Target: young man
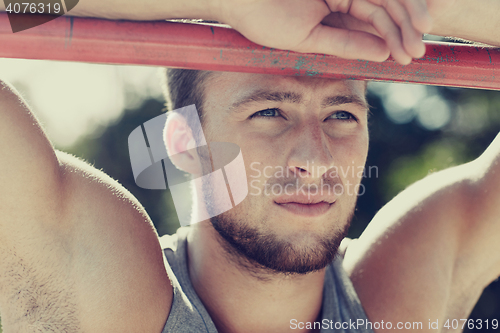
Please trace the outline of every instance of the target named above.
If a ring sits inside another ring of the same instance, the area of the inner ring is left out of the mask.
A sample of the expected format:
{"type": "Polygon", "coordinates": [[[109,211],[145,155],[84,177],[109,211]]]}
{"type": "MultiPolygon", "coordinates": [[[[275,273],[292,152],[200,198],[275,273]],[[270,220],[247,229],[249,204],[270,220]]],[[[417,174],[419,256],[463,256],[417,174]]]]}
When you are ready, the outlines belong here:
{"type": "MultiPolygon", "coordinates": [[[[484,287],[500,275],[499,219],[500,143],[498,139],[474,162],[437,173],[408,188],[379,212],[362,236],[341,249],[345,256],[330,263],[343,236],[355,204],[355,192],[343,194],[328,192],[322,196],[250,195],[237,207],[165,240],[168,263],[164,261],[156,233],[140,203],[107,175],[64,153],[55,152],[23,100],[4,83],[0,91],[0,178],[2,185],[0,192],[0,310],[5,332],[216,332],[260,332],[311,331],[306,324],[328,318],[329,328],[341,331],[381,331],[398,328],[426,331],[444,331],[444,320],[466,318],[484,287]],[[354,326],[348,320],[370,320],[374,327],[354,326]]],[[[359,184],[359,175],[330,174],[335,167],[364,166],[368,145],[364,82],[229,73],[211,73],[194,82],[185,105],[191,104],[189,98],[198,98],[207,142],[220,141],[237,143],[243,153],[248,179],[257,189],[277,185],[294,190],[304,184],[335,187],[359,184]],[[286,177],[266,176],[264,167],[286,170],[286,177]]],[[[423,53],[416,37],[431,28],[424,1],[298,1],[293,3],[277,1],[247,1],[165,4],[169,12],[158,12],[163,5],[155,1],[145,9],[111,2],[101,11],[90,1],[81,3],[80,14],[147,19],[192,16],[227,22],[258,43],[303,51],[334,53],[348,57],[382,60],[390,53],[402,64],[423,53]],[[218,17],[200,9],[205,3],[221,10],[218,17]],[[336,25],[336,29],[318,25],[326,15],[325,24],[336,25]]],[[[427,5],[435,26],[430,31],[500,45],[497,16],[500,4],[492,0],[486,10],[466,1],[428,1],[427,5]]],[[[165,130],[167,146],[179,168],[189,171],[196,156],[185,153],[196,139],[182,116],[173,114],[165,130]]],[[[184,104],[181,97],[173,96],[174,109],[184,104]]]]}

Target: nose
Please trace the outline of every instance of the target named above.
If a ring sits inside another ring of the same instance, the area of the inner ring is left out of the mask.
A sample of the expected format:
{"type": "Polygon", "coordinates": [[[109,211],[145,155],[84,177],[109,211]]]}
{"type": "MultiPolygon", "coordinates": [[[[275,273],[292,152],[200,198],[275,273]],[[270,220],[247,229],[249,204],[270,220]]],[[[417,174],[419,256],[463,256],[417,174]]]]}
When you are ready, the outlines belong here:
{"type": "Polygon", "coordinates": [[[318,124],[309,123],[300,127],[292,134],[293,138],[292,148],[289,152],[288,163],[288,167],[295,175],[313,180],[322,178],[334,165],[334,159],[328,143],[327,137],[318,124]]]}

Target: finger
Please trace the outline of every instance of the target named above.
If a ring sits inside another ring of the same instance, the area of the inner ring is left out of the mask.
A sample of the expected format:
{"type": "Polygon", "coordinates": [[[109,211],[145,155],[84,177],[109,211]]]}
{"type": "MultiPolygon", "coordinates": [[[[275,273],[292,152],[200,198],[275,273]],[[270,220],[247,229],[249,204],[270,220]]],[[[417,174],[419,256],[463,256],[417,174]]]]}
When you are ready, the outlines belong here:
{"type": "Polygon", "coordinates": [[[425,46],[422,40],[422,35],[411,23],[409,14],[407,10],[397,1],[390,1],[386,9],[391,17],[400,28],[402,36],[403,45],[407,53],[414,58],[418,58],[422,57],[425,53],[425,46]]]}
{"type": "Polygon", "coordinates": [[[294,49],[293,51],[318,53],[327,54],[349,59],[360,59],[374,61],[384,61],[389,57],[390,51],[384,40],[374,35],[364,32],[335,28],[319,24],[311,32],[309,36],[294,49]]]}
{"type": "Polygon", "coordinates": [[[401,33],[400,29],[389,15],[385,8],[378,6],[366,1],[353,1],[350,12],[351,15],[363,21],[368,22],[374,26],[374,27],[380,35],[386,42],[394,59],[401,64],[409,64],[411,61],[411,57],[406,51],[403,46],[401,33]]]}

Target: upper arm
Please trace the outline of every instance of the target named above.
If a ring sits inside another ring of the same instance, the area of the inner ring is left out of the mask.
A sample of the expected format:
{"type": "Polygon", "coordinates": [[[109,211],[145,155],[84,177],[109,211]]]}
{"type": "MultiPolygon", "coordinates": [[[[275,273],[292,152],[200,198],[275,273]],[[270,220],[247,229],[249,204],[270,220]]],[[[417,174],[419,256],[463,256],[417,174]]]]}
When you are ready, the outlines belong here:
{"type": "Polygon", "coordinates": [[[169,312],[173,295],[166,269],[168,264],[164,260],[157,235],[151,220],[142,206],[134,196],[109,176],[78,159],[65,153],[58,153],[62,168],[61,172],[66,194],[66,218],[72,221],[69,251],[73,260],[70,273],[75,287],[80,292],[79,301],[80,312],[85,314],[84,331],[122,332],[127,331],[154,331],[162,328],[169,312]]]}
{"type": "MultiPolygon", "coordinates": [[[[500,146],[472,162],[432,174],[407,188],[379,211],[357,242],[351,244],[347,250],[344,264],[369,315],[376,316],[371,320],[410,319],[426,321],[430,318],[464,318],[468,316],[484,288],[500,274],[500,246],[498,240],[500,233],[500,194],[497,188],[500,183],[499,154],[500,146]]],[[[492,147],[499,146],[498,138],[492,147]]]]}
{"type": "Polygon", "coordinates": [[[27,105],[22,99],[11,87],[0,81],[0,203],[0,238],[3,242],[7,242],[14,237],[29,232],[32,223],[43,220],[48,223],[57,219],[52,213],[60,212],[63,207],[61,198],[63,197],[60,174],[59,162],[52,146],[35,117],[27,105]]]}
{"type": "Polygon", "coordinates": [[[471,163],[471,171],[472,175],[464,188],[462,200],[464,204],[462,208],[463,216],[462,222],[463,226],[460,233],[460,247],[457,256],[456,270],[481,284],[485,286],[500,276],[500,244],[498,240],[500,236],[500,134],[495,138],[486,151],[477,159],[471,163]]]}
{"type": "Polygon", "coordinates": [[[142,206],[127,190],[102,172],[67,154],[55,151],[32,113],[20,97],[7,86],[0,82],[0,203],[0,307],[2,311],[2,325],[12,331],[23,331],[21,324],[47,324],[60,330],[76,331],[75,323],[89,331],[123,332],[129,330],[142,331],[163,326],[169,311],[172,298],[172,289],[167,275],[159,242],[150,219],[142,206]]]}

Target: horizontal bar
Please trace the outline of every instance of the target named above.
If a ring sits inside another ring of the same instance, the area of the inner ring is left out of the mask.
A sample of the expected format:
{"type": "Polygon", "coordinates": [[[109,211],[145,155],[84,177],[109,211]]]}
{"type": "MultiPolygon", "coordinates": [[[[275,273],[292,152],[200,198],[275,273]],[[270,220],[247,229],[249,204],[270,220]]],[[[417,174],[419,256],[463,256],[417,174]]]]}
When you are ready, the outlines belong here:
{"type": "Polygon", "coordinates": [[[304,54],[260,46],[249,41],[235,30],[218,26],[157,21],[147,22],[121,21],[63,16],[28,30],[12,33],[7,15],[0,12],[0,57],[10,58],[41,59],[116,64],[150,65],[218,71],[228,71],[285,75],[303,75],[328,78],[351,79],[371,79],[375,80],[500,90],[500,49],[474,47],[470,45],[426,42],[426,53],[423,58],[414,60],[410,65],[402,66],[390,58],[382,63],[358,60],[348,60],[321,54],[304,54]]]}

